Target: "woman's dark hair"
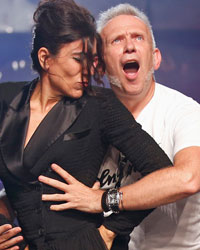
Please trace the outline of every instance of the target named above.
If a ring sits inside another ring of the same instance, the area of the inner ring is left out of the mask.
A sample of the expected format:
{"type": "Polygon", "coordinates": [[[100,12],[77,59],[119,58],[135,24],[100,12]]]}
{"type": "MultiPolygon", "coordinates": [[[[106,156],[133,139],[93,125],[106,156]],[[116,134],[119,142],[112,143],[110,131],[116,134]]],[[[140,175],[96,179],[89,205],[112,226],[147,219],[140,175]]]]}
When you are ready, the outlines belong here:
{"type": "MultiPolygon", "coordinates": [[[[88,78],[88,82],[91,83],[91,75],[90,71],[93,66],[94,58],[93,51],[94,41],[97,40],[97,48],[98,64],[96,68],[94,68],[94,78],[97,82],[101,82],[101,76],[105,69],[105,67],[102,58],[102,46],[101,39],[96,30],[96,26],[95,21],[92,15],[85,8],[78,5],[72,0],[42,0],[39,4],[33,16],[33,19],[35,23],[33,31],[32,52],[31,51],[32,65],[33,69],[40,73],[42,72],[42,68],[39,62],[38,57],[38,52],[41,47],[47,48],[52,55],[56,55],[63,44],[69,43],[77,40],[82,39],[83,43],[83,57],[81,63],[85,65],[85,60],[87,63],[87,69],[88,73],[86,77],[88,78]],[[87,42],[87,52],[84,51],[87,42]]],[[[82,76],[83,78],[83,71],[82,76]]]]}

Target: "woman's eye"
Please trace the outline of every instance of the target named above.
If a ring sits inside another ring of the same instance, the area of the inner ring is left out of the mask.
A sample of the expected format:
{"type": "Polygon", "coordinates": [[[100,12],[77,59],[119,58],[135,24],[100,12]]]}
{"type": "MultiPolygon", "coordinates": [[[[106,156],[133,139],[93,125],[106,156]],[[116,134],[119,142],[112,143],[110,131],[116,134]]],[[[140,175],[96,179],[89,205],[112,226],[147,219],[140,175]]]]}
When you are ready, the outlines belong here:
{"type": "Polygon", "coordinates": [[[74,60],[78,62],[81,62],[81,58],[79,57],[73,57],[74,60]]]}

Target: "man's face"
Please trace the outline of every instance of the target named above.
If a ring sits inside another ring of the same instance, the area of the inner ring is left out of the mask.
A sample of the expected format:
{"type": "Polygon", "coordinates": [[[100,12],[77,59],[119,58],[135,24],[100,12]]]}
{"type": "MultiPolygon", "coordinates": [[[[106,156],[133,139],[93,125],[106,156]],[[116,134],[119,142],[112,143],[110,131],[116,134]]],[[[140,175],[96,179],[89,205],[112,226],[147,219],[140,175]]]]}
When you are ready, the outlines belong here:
{"type": "Polygon", "coordinates": [[[152,45],[152,41],[150,32],[148,28],[145,23],[138,18],[130,15],[121,15],[116,17],[109,21],[102,31],[101,34],[103,40],[104,48],[104,58],[106,65],[107,75],[112,84],[112,88],[116,91],[121,94],[136,95],[142,95],[147,93],[151,86],[153,82],[153,71],[159,67],[155,62],[155,54],[159,52],[157,49],[153,51],[152,45]]]}

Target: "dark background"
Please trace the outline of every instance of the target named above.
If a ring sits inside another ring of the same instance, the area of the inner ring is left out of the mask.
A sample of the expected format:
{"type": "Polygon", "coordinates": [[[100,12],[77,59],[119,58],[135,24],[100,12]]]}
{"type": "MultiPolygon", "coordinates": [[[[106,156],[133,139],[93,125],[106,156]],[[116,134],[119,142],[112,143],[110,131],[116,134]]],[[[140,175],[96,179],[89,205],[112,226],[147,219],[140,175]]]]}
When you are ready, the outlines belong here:
{"type": "MultiPolygon", "coordinates": [[[[160,49],[162,53],[163,59],[160,69],[156,73],[156,77],[157,81],[165,85],[176,89],[192,97],[200,103],[200,12],[200,0],[129,0],[125,1],[121,0],[77,0],[77,2],[86,7],[97,17],[98,13],[114,5],[125,2],[133,4],[144,11],[148,16],[152,24],[157,45],[160,49]]],[[[8,81],[29,80],[35,77],[31,69],[31,64],[29,54],[31,47],[32,14],[39,0],[1,0],[0,13],[0,82],[8,81]]]]}
{"type": "MultiPolygon", "coordinates": [[[[160,68],[156,73],[156,80],[165,85],[178,90],[200,102],[200,0],[129,0],[125,1],[121,0],[77,0],[77,2],[86,7],[97,17],[99,12],[107,9],[107,8],[117,4],[126,2],[132,4],[141,9],[147,14],[151,22],[153,28],[157,46],[162,51],[163,60],[160,68]]],[[[1,0],[0,13],[0,82],[10,81],[31,80],[36,76],[31,69],[30,55],[31,44],[32,14],[37,5],[38,0],[1,0]]]]}

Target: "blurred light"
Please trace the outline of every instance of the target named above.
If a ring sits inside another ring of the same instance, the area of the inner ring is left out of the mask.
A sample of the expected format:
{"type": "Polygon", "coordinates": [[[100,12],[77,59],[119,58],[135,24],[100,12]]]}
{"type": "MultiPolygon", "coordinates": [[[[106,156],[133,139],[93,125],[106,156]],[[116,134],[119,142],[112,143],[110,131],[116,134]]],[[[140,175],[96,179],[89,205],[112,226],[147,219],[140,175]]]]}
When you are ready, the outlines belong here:
{"type": "Polygon", "coordinates": [[[5,29],[5,32],[8,33],[13,33],[14,29],[13,27],[9,26],[8,25],[5,29]]]}
{"type": "Polygon", "coordinates": [[[17,71],[19,67],[18,62],[17,61],[13,61],[12,63],[12,67],[14,71],[17,71]]]}
{"type": "Polygon", "coordinates": [[[26,61],[24,60],[20,60],[19,62],[19,66],[21,69],[25,68],[26,64],[26,61]]]}
{"type": "Polygon", "coordinates": [[[2,78],[3,74],[4,73],[0,72],[0,80],[2,78]]]}

